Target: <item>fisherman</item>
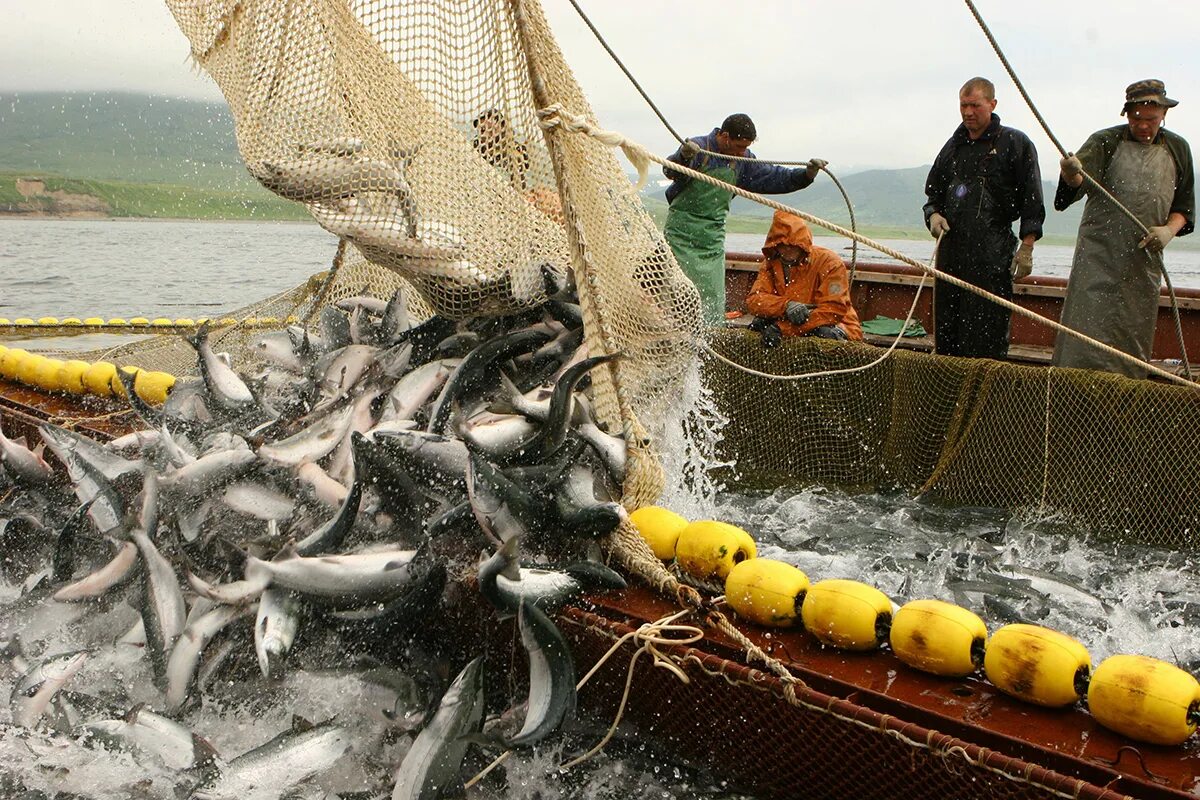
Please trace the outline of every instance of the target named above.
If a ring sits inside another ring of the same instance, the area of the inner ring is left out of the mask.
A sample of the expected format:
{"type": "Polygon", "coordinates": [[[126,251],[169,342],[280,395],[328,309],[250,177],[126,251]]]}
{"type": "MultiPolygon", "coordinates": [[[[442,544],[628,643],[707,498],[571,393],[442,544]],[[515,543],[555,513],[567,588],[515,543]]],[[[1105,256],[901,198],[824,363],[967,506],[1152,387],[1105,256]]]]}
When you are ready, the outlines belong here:
{"type": "MultiPolygon", "coordinates": [[[[1193,231],[1195,219],[1194,167],[1188,142],[1162,127],[1168,110],[1178,102],[1167,97],[1163,81],[1148,78],[1127,86],[1123,111],[1128,123],[1094,132],[1076,154],[1064,157],[1053,207],[1063,211],[1085,193],[1089,196],[1082,216],[1062,317],[1062,323],[1145,361],[1150,357],[1157,316],[1163,249],[1176,237],[1193,231]],[[1084,170],[1149,227],[1146,236],[1108,199],[1083,188],[1084,170]]],[[[1059,333],[1052,362],[1057,366],[1097,369],[1144,379],[1147,371],[1074,338],[1059,333]]]]}
{"type": "MultiPolygon", "coordinates": [[[[724,227],[733,194],[728,188],[694,179],[665,166],[664,175],[674,181],[665,192],[669,207],[665,230],[666,237],[682,269],[699,290],[706,324],[718,324],[725,315],[725,272],[724,227]]],[[[688,140],[667,160],[691,168],[748,191],[767,194],[783,194],[803,189],[810,185],[826,162],[819,159],[810,160],[804,168],[791,168],[748,161],[732,161],[721,156],[755,159],[748,148],[756,139],[756,126],[747,114],[732,114],[720,126],[707,135],[688,140]]]]}
{"type": "Polygon", "coordinates": [[[527,173],[529,166],[528,148],[523,144],[518,143],[513,133],[507,117],[500,109],[490,108],[471,121],[475,134],[471,144],[487,162],[501,171],[509,180],[514,189],[524,192],[527,187],[527,173]]]}
{"type": "MultiPolygon", "coordinates": [[[[987,79],[977,77],[965,82],[959,93],[962,122],[938,154],[926,181],[925,223],[934,237],[940,239],[937,260],[939,269],[1008,300],[1013,298],[1013,281],[1027,276],[1032,270],[1034,241],[1041,238],[1045,212],[1037,153],[1033,144],[1023,132],[1001,125],[997,115],[994,85],[987,79]],[[1020,219],[1019,244],[1012,232],[1012,222],[1020,219]]],[[[1010,312],[998,304],[966,290],[939,281],[935,291],[935,323],[936,351],[943,355],[1004,359],[1008,350],[1010,312]]]]}
{"type": "Polygon", "coordinates": [[[816,336],[820,338],[861,341],[863,337],[859,319],[851,302],[848,270],[841,258],[831,250],[814,245],[810,230],[800,216],[777,210],[763,247],[765,259],[746,302],[748,310],[757,317],[775,322],[783,336],[816,336]]]}

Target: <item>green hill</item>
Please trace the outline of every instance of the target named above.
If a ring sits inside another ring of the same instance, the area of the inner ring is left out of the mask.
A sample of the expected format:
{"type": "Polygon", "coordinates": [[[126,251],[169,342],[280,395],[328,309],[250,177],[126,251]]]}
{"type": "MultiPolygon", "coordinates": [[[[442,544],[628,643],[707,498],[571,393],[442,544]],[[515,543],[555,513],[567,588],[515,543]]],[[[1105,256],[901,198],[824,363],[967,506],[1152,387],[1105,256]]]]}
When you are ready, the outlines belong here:
{"type": "Polygon", "coordinates": [[[232,120],[226,105],[135,94],[97,92],[93,93],[0,93],[0,171],[46,173],[74,178],[137,183],[166,183],[218,190],[245,190],[258,187],[240,162],[233,134],[232,120]]]}

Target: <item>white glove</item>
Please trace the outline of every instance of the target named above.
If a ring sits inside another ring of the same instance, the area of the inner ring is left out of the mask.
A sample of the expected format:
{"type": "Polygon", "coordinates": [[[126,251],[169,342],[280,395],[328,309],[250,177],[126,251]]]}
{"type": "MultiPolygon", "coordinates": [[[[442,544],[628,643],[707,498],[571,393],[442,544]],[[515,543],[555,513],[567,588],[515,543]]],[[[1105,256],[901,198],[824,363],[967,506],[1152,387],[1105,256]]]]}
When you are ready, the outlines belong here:
{"type": "Polygon", "coordinates": [[[827,166],[828,162],[826,160],[813,158],[809,160],[806,166],[809,177],[815,178],[818,172],[827,166]]]}
{"type": "Polygon", "coordinates": [[[684,141],[680,148],[680,154],[684,161],[688,162],[692,161],[702,148],[697,143],[690,139],[684,141]]]}
{"type": "Polygon", "coordinates": [[[1161,226],[1153,226],[1149,227],[1147,236],[1139,243],[1138,247],[1144,249],[1150,252],[1161,252],[1171,242],[1175,235],[1167,225],[1161,226]]]}
{"type": "Polygon", "coordinates": [[[939,238],[950,231],[950,228],[947,219],[939,213],[935,212],[929,217],[929,227],[931,234],[934,238],[939,238]]]}
{"type": "Polygon", "coordinates": [[[1033,245],[1028,243],[1022,242],[1015,253],[1010,266],[1012,276],[1014,280],[1026,277],[1031,273],[1033,265],[1033,245]]]}

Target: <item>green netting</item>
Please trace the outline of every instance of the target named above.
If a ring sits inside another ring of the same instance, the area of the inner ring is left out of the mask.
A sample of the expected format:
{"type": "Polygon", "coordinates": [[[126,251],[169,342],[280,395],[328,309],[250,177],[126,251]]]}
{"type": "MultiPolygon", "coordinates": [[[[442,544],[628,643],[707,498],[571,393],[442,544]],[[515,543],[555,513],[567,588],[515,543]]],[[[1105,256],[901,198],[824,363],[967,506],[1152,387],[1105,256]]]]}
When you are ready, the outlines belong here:
{"type": "MultiPolygon", "coordinates": [[[[1195,452],[1200,451],[1200,394],[1192,389],[1107,374],[897,351],[877,365],[861,372],[784,382],[749,375],[713,359],[705,369],[720,409],[733,422],[724,430],[723,455],[737,463],[729,479],[741,485],[761,487],[812,483],[863,489],[901,489],[946,503],[1004,508],[1029,516],[1055,516],[1109,538],[1177,548],[1195,547],[1200,520],[1195,452]]],[[[880,358],[881,350],[865,345],[796,338],[768,351],[753,333],[728,331],[716,336],[713,349],[739,363],[767,373],[789,375],[859,367],[880,358]]]]}

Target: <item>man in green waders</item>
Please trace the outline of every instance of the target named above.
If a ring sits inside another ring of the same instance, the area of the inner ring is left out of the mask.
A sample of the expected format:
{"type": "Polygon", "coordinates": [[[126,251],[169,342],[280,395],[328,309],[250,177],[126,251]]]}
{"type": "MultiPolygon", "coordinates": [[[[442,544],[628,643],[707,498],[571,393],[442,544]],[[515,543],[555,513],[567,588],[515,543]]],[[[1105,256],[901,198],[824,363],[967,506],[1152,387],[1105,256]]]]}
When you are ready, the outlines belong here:
{"type": "MultiPolygon", "coordinates": [[[[1065,325],[1145,361],[1149,359],[1157,320],[1163,250],[1174,237],[1192,233],[1195,221],[1194,165],[1187,141],[1162,127],[1168,109],[1178,103],[1166,96],[1164,82],[1148,78],[1126,88],[1126,101],[1122,111],[1128,123],[1093,133],[1077,153],[1061,160],[1061,176],[1053,205],[1061,211],[1087,193],[1061,320],[1065,325]],[[1146,236],[1109,199],[1084,187],[1084,170],[1128,208],[1150,231],[1146,236]]],[[[1057,366],[1102,370],[1144,379],[1146,370],[1067,335],[1059,333],[1052,362],[1057,366]]]]}
{"type": "MultiPolygon", "coordinates": [[[[725,222],[733,195],[729,189],[693,179],[664,166],[664,175],[674,181],[665,194],[669,205],[665,234],[679,264],[699,290],[706,324],[719,324],[725,316],[725,222]]],[[[755,158],[748,148],[756,138],[756,130],[751,118],[744,114],[735,114],[726,118],[721,126],[707,135],[688,140],[667,160],[693,169],[749,191],[764,194],[783,194],[807,188],[826,162],[815,158],[806,167],[791,168],[748,161],[732,161],[721,156],[755,158]]]]}

